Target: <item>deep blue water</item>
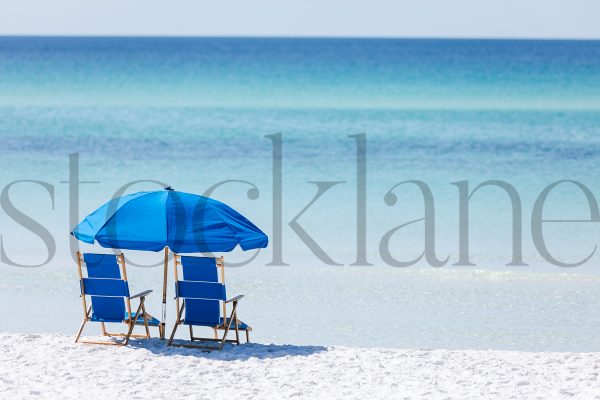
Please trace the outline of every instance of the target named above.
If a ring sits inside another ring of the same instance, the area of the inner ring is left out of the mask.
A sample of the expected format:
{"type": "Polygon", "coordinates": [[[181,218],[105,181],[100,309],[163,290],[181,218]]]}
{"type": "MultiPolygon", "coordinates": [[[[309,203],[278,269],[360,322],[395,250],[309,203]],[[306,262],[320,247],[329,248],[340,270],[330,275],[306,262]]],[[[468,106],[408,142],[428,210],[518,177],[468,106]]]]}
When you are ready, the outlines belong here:
{"type": "Polygon", "coordinates": [[[3,90],[2,103],[7,104],[132,105],[258,107],[379,108],[538,108],[597,109],[599,104],[600,41],[415,40],[283,39],[163,38],[0,38],[0,80],[3,90]]]}

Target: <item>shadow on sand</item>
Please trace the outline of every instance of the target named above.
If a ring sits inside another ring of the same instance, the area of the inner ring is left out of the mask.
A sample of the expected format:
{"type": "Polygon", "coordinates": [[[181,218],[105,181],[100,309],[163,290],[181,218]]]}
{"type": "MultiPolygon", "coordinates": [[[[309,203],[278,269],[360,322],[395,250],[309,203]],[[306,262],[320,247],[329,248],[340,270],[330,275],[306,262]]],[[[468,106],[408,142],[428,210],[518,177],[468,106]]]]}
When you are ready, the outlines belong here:
{"type": "MultiPolygon", "coordinates": [[[[186,356],[227,361],[246,360],[250,358],[267,359],[285,357],[303,357],[327,351],[327,347],[321,346],[278,345],[274,344],[245,343],[238,346],[237,345],[227,344],[222,351],[215,350],[206,352],[201,349],[194,349],[179,347],[166,347],[166,341],[154,338],[152,339],[131,340],[128,345],[133,348],[146,350],[158,355],[167,356],[186,356]]],[[[176,343],[190,343],[187,341],[183,341],[175,340],[176,343]]]]}

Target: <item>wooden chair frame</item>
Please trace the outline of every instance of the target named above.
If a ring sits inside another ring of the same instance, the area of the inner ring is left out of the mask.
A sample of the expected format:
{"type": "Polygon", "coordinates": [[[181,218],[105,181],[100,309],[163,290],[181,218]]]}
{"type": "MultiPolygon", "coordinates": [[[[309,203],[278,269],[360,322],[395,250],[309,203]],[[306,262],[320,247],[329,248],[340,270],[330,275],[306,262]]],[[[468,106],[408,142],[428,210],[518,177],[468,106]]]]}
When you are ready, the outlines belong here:
{"type": "MultiPolygon", "coordinates": [[[[225,268],[224,257],[222,256],[216,259],[216,264],[219,271],[222,284],[225,284],[225,268]]],[[[218,336],[218,330],[225,330],[226,328],[225,324],[226,320],[225,319],[223,324],[214,328],[214,335],[216,339],[218,336]]],[[[249,343],[250,341],[250,337],[249,332],[253,330],[248,324],[244,324],[246,325],[246,329],[244,329],[246,337],[246,342],[249,343]]],[[[223,301],[223,316],[225,317],[227,314],[227,303],[223,301]]],[[[238,323],[242,323],[244,322],[238,319],[237,320],[238,323]]]]}
{"type": "MultiPolygon", "coordinates": [[[[179,344],[173,343],[174,337],[178,327],[183,323],[182,316],[185,309],[185,300],[181,301],[181,306],[179,297],[175,297],[176,303],[176,308],[178,312],[174,327],[168,342],[166,346],[171,346],[193,348],[197,348],[207,350],[222,350],[226,343],[233,343],[240,344],[240,339],[239,335],[240,329],[240,322],[237,317],[237,304],[245,295],[240,295],[222,302],[223,323],[212,327],[214,334],[214,338],[196,337],[193,333],[193,326],[189,325],[190,338],[191,344],[179,344]],[[218,344],[218,347],[207,345],[193,344],[194,341],[209,342],[214,342],[218,344]],[[236,339],[227,339],[227,335],[232,328],[232,323],[236,335],[236,339]],[[227,314],[227,304],[232,303],[232,310],[229,318],[226,318],[227,314]],[[222,338],[218,337],[218,330],[224,330],[222,338]]],[[[173,258],[174,262],[174,272],[175,282],[178,282],[178,266],[181,266],[181,255],[174,254],[173,258]]],[[[221,283],[224,284],[224,257],[217,257],[217,267],[220,271],[221,283]]],[[[247,325],[246,334],[246,342],[249,343],[249,331],[253,329],[247,325]]]]}
{"type": "MultiPolygon", "coordinates": [[[[84,318],[77,332],[75,339],[76,343],[98,344],[113,345],[127,345],[130,338],[150,338],[150,334],[148,322],[148,318],[153,318],[145,311],[145,299],[148,294],[152,293],[151,289],[126,298],[125,299],[126,308],[128,313],[128,319],[123,321],[128,327],[127,333],[115,333],[107,332],[105,322],[101,322],[102,336],[113,337],[123,337],[122,341],[80,340],[79,339],[87,322],[91,320],[92,305],[87,306],[86,296],[83,284],[83,278],[82,265],[84,261],[82,253],[78,251],[76,255],[77,259],[78,274],[80,279],[82,304],[84,313],[84,318]],[[144,324],[145,334],[133,334],[133,330],[140,316],[140,310],[144,324]],[[131,307],[131,300],[139,297],[139,305],[135,313],[135,317],[132,318],[131,307]]],[[[127,282],[127,276],[124,256],[122,253],[116,256],[121,272],[122,279],[127,282]]],[[[161,331],[161,326],[159,325],[159,334],[161,331]]]]}

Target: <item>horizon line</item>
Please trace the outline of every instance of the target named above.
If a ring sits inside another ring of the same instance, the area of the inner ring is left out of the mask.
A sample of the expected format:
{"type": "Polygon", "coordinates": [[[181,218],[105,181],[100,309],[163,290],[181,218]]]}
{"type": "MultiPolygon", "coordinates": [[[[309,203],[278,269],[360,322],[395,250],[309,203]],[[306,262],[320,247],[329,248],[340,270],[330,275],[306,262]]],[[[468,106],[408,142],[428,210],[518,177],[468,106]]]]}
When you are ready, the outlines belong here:
{"type": "Polygon", "coordinates": [[[388,36],[353,36],[323,35],[209,35],[181,34],[82,34],[62,33],[42,34],[0,33],[0,38],[171,38],[194,39],[275,39],[300,40],[304,39],[325,40],[441,40],[455,41],[464,40],[499,41],[600,41],[600,37],[596,38],[592,37],[537,37],[484,36],[388,36]]]}

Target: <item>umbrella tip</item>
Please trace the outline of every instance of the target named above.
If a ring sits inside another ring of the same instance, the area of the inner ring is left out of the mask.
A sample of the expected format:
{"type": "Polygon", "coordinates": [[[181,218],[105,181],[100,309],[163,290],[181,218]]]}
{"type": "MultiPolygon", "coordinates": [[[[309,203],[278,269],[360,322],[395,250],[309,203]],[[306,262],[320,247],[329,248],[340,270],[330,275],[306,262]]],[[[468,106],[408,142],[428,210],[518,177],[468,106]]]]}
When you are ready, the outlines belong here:
{"type": "Polygon", "coordinates": [[[164,190],[170,191],[174,191],[174,190],[171,186],[167,186],[164,190]]]}

